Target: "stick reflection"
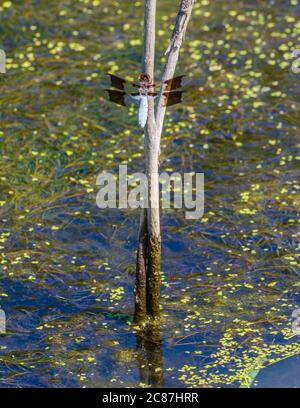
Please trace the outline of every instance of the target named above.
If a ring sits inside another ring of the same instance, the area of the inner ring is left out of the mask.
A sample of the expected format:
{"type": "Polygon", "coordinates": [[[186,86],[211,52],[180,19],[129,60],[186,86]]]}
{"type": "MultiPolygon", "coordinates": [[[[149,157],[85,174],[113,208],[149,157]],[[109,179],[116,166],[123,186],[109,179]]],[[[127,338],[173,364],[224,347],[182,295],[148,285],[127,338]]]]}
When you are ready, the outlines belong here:
{"type": "Polygon", "coordinates": [[[163,361],[163,356],[161,334],[159,325],[149,325],[145,328],[141,329],[139,333],[137,333],[136,337],[138,358],[139,362],[140,382],[141,382],[152,387],[159,387],[163,386],[164,382],[163,361]]]}

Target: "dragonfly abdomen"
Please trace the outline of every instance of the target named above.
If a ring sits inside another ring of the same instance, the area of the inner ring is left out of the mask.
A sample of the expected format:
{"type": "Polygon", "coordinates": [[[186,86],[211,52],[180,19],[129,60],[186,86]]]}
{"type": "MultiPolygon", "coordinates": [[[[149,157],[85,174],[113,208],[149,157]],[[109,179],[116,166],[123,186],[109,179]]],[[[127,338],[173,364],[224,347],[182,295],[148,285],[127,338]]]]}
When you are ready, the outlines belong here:
{"type": "Polygon", "coordinates": [[[139,116],[139,124],[143,129],[145,126],[147,121],[148,109],[148,103],[147,96],[143,95],[140,96],[139,116]]]}

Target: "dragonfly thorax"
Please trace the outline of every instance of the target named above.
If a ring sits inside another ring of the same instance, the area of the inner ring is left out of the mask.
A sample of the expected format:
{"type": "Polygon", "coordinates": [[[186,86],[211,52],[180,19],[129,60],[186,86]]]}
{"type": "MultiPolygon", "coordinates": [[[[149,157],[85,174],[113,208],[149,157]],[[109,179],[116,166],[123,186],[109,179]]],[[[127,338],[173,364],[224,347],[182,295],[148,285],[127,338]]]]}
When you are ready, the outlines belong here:
{"type": "Polygon", "coordinates": [[[149,75],[147,74],[142,73],[140,76],[139,85],[139,92],[141,96],[147,96],[154,86],[154,85],[155,84],[151,83],[151,79],[149,75]]]}

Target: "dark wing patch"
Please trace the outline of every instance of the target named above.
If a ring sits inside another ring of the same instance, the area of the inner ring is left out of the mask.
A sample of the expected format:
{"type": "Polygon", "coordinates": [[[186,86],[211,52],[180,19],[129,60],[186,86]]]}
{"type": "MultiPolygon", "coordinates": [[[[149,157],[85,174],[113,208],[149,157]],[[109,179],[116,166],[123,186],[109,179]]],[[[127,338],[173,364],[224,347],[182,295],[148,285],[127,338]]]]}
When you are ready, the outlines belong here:
{"type": "Polygon", "coordinates": [[[111,86],[120,90],[124,90],[125,89],[124,85],[126,82],[126,80],[122,78],[116,76],[112,74],[108,74],[110,77],[111,86]]]}
{"type": "Polygon", "coordinates": [[[148,96],[154,96],[152,97],[157,96],[158,93],[156,92],[148,92],[148,96]]]}
{"type": "Polygon", "coordinates": [[[176,77],[175,77],[168,80],[164,81],[165,87],[165,91],[170,91],[175,89],[180,88],[183,86],[183,81],[186,76],[184,75],[176,77]]]}
{"type": "Polygon", "coordinates": [[[184,91],[174,91],[172,92],[167,92],[163,93],[164,99],[163,107],[164,106],[171,106],[179,103],[182,102],[182,95],[184,91]]]}
{"type": "Polygon", "coordinates": [[[119,105],[126,106],[125,98],[126,92],[118,91],[117,90],[105,89],[109,96],[109,100],[119,105]]]}

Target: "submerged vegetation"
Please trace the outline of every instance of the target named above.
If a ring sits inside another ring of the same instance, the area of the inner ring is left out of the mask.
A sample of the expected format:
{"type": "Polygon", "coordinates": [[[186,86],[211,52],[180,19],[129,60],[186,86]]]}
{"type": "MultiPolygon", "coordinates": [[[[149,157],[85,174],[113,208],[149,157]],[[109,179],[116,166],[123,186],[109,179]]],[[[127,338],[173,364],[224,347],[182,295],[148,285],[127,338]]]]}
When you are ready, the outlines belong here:
{"type": "MultiPolygon", "coordinates": [[[[118,110],[103,98],[104,74],[108,71],[135,79],[140,71],[142,19],[142,1],[74,0],[42,1],[2,1],[1,48],[7,52],[7,73],[1,77],[0,143],[1,147],[0,188],[0,305],[7,315],[7,335],[0,335],[0,386],[148,386],[162,383],[167,386],[240,387],[254,386],[267,367],[289,357],[295,358],[300,353],[299,336],[292,331],[292,312],[299,307],[300,242],[299,215],[300,192],[299,77],[291,71],[292,50],[300,44],[300,1],[290,0],[264,1],[197,1],[176,72],[190,74],[198,84],[187,92],[187,103],[168,110],[162,139],[161,170],[205,172],[205,215],[200,221],[185,220],[184,210],[165,210],[162,214],[162,285],[160,333],[153,333],[149,353],[142,356],[139,330],[132,324],[135,253],[139,215],[138,210],[101,210],[96,207],[96,177],[102,170],[117,171],[118,164],[128,164],[129,172],[142,171],[143,135],[136,125],[135,108],[118,110]],[[148,364],[153,369],[145,373],[148,364]]],[[[177,9],[170,0],[158,1],[157,32],[157,55],[163,55],[177,9]]],[[[161,70],[164,62],[157,60],[157,70],[161,70]]]]}

